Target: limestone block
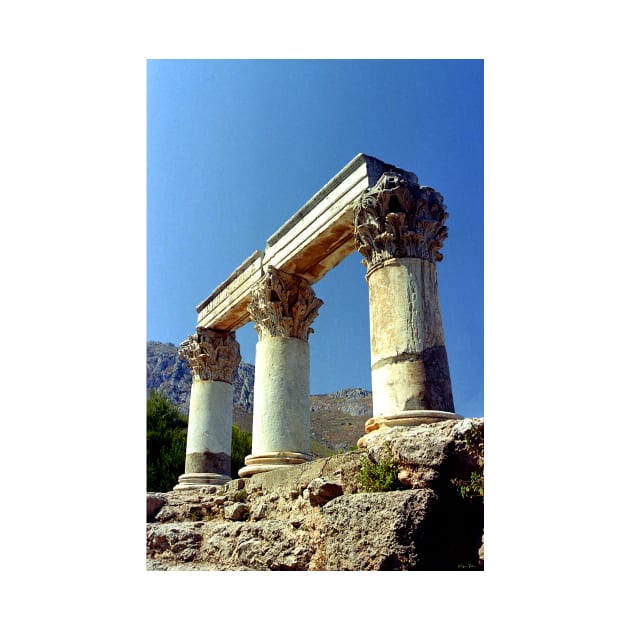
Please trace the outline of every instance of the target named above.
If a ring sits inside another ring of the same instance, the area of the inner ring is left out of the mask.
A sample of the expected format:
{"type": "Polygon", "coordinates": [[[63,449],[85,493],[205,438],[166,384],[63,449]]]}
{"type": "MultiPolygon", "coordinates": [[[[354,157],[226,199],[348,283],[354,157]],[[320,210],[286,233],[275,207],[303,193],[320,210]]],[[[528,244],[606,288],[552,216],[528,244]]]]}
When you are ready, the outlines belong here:
{"type": "Polygon", "coordinates": [[[147,493],[147,522],[151,522],[166,503],[166,499],[162,496],[155,493],[147,493]]]}
{"type": "Polygon", "coordinates": [[[262,520],[255,523],[242,523],[239,530],[231,530],[229,536],[213,537],[208,540],[208,547],[210,552],[224,557],[229,554],[234,562],[245,566],[251,570],[306,570],[312,551],[309,535],[295,528],[286,522],[275,520],[262,520]]]}
{"type": "Polygon", "coordinates": [[[160,556],[166,559],[179,559],[187,561],[194,559],[194,554],[188,553],[182,558],[182,553],[188,550],[197,550],[201,545],[203,536],[199,529],[198,524],[188,523],[179,523],[175,525],[155,523],[147,526],[147,556],[150,558],[160,556]]]}
{"type": "Polygon", "coordinates": [[[248,509],[246,503],[237,502],[229,505],[224,508],[224,515],[226,519],[233,521],[239,521],[243,519],[247,516],[247,511],[248,509]]]}
{"type": "Polygon", "coordinates": [[[322,507],[323,527],[323,570],[417,570],[428,567],[424,556],[426,552],[426,522],[429,511],[438,496],[430,489],[366,494],[344,495],[322,507]]]}
{"type": "Polygon", "coordinates": [[[267,514],[267,506],[264,500],[259,500],[254,503],[251,510],[250,514],[252,521],[257,521],[263,519],[267,514]]]}
{"type": "Polygon", "coordinates": [[[308,493],[309,491],[308,498],[311,506],[322,506],[329,502],[332,499],[342,495],[343,493],[343,488],[340,480],[335,479],[318,477],[312,480],[307,487],[308,493]]]}
{"type": "Polygon", "coordinates": [[[370,457],[376,461],[392,457],[400,470],[399,479],[405,487],[414,488],[432,487],[437,480],[447,475],[464,478],[483,467],[483,462],[475,460],[470,453],[467,442],[474,435],[481,435],[483,431],[484,421],[478,417],[473,419],[449,420],[416,426],[384,428],[367,434],[361,440],[370,457]]]}

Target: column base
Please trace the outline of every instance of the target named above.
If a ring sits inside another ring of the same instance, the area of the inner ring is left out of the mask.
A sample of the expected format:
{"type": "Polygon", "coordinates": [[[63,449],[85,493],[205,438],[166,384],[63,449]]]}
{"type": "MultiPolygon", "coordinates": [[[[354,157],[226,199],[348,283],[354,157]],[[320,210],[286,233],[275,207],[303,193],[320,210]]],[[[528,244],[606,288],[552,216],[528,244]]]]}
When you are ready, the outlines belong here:
{"type": "Polygon", "coordinates": [[[283,451],[279,451],[256,455],[250,455],[245,458],[244,462],[246,465],[237,472],[240,478],[249,477],[255,474],[266,472],[279,468],[302,464],[313,460],[309,454],[283,451]]]}
{"type": "MultiPolygon", "coordinates": [[[[395,414],[383,415],[371,418],[366,422],[365,427],[366,434],[385,428],[399,426],[416,426],[450,420],[460,420],[464,417],[452,412],[433,410],[410,410],[408,411],[402,411],[395,414]]],[[[364,448],[364,438],[367,436],[362,436],[357,443],[358,448],[364,448]]]]}
{"type": "Polygon", "coordinates": [[[174,490],[191,489],[212,485],[223,485],[231,481],[231,477],[217,473],[186,473],[178,477],[178,484],[173,488],[174,490]]]}

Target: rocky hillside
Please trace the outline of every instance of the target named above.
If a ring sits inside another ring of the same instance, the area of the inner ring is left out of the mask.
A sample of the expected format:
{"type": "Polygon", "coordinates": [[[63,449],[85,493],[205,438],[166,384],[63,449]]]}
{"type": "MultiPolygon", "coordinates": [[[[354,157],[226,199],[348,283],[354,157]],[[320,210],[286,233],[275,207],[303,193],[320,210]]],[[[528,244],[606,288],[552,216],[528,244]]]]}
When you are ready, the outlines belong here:
{"type": "MultiPolygon", "coordinates": [[[[311,434],[316,443],[313,449],[313,455],[327,455],[326,449],[335,452],[354,446],[359,438],[364,434],[365,421],[371,416],[372,406],[371,392],[358,388],[349,388],[328,394],[311,396],[311,434]],[[325,447],[318,451],[317,444],[325,447]]],[[[147,396],[152,389],[163,392],[187,417],[189,404],[192,375],[185,362],[178,357],[177,348],[174,344],[154,341],[147,341],[147,396]]],[[[238,368],[234,383],[234,422],[241,428],[251,432],[252,422],[254,382],[254,366],[247,363],[241,363],[238,368]]]]}
{"type": "Polygon", "coordinates": [[[325,445],[333,451],[344,450],[356,445],[357,441],[365,432],[365,423],[372,415],[372,397],[371,392],[357,388],[345,389],[325,395],[311,395],[311,432],[314,439],[325,445]]]}
{"type": "MultiPolygon", "coordinates": [[[[163,392],[187,417],[190,399],[190,391],[192,379],[191,372],[184,361],[179,358],[178,349],[174,344],[154,341],[147,341],[147,395],[153,389],[163,392]]],[[[234,404],[251,413],[253,409],[254,366],[247,363],[242,363],[238,366],[234,384],[234,404]]]]}

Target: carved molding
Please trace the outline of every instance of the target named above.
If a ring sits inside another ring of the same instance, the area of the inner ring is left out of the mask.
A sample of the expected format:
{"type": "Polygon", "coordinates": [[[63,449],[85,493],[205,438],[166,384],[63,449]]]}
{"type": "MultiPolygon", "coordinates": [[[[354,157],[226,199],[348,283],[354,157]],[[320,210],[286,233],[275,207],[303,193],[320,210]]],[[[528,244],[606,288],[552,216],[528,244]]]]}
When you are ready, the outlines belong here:
{"type": "Polygon", "coordinates": [[[390,258],[413,257],[420,258],[433,262],[442,260],[443,256],[439,250],[448,234],[448,228],[443,224],[447,217],[442,195],[431,188],[411,183],[398,173],[389,172],[383,174],[372,188],[365,191],[357,201],[354,208],[354,232],[357,249],[364,258],[363,263],[370,269],[390,258]]]}
{"type": "Polygon", "coordinates": [[[196,376],[203,380],[211,380],[232,383],[235,371],[241,360],[240,348],[233,331],[219,331],[198,327],[195,335],[189,336],[186,341],[181,343],[178,352],[180,358],[186,362],[196,376]]]}
{"type": "Polygon", "coordinates": [[[314,332],[310,325],[317,316],[317,312],[323,301],[317,298],[309,283],[301,277],[281,271],[273,267],[269,266],[263,277],[252,290],[252,297],[248,309],[260,338],[267,336],[276,337],[294,337],[307,342],[309,333],[314,332]]]}

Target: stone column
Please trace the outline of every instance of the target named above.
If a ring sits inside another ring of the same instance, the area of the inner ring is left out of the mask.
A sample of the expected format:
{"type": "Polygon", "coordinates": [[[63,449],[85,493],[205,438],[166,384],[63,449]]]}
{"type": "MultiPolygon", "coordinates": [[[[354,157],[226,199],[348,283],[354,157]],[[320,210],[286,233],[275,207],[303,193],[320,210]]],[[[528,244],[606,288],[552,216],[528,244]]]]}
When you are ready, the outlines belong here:
{"type": "Polygon", "coordinates": [[[373,407],[373,416],[366,424],[366,433],[387,426],[414,425],[461,417],[455,414],[438,293],[436,262],[444,258],[439,250],[447,236],[445,205],[441,194],[431,188],[419,185],[407,176],[392,172],[383,174],[374,187],[363,193],[354,207],[355,241],[366,266],[369,295],[373,407]]]}
{"type": "Polygon", "coordinates": [[[261,280],[252,291],[252,299],[248,309],[260,338],[256,347],[252,447],[252,453],[245,458],[245,467],[238,471],[240,478],[284,466],[298,464],[311,460],[310,447],[309,349],[308,336],[313,330],[309,327],[323,302],[316,297],[309,283],[300,277],[280,271],[270,266],[261,280]]]}
{"type": "Polygon", "coordinates": [[[239,345],[236,341],[234,332],[197,328],[197,334],[190,337],[180,345],[179,356],[187,362],[193,373],[190,402],[185,465],[185,473],[179,477],[175,490],[204,485],[222,485],[231,479],[231,448],[233,401],[233,377],[240,360],[239,345]]]}

